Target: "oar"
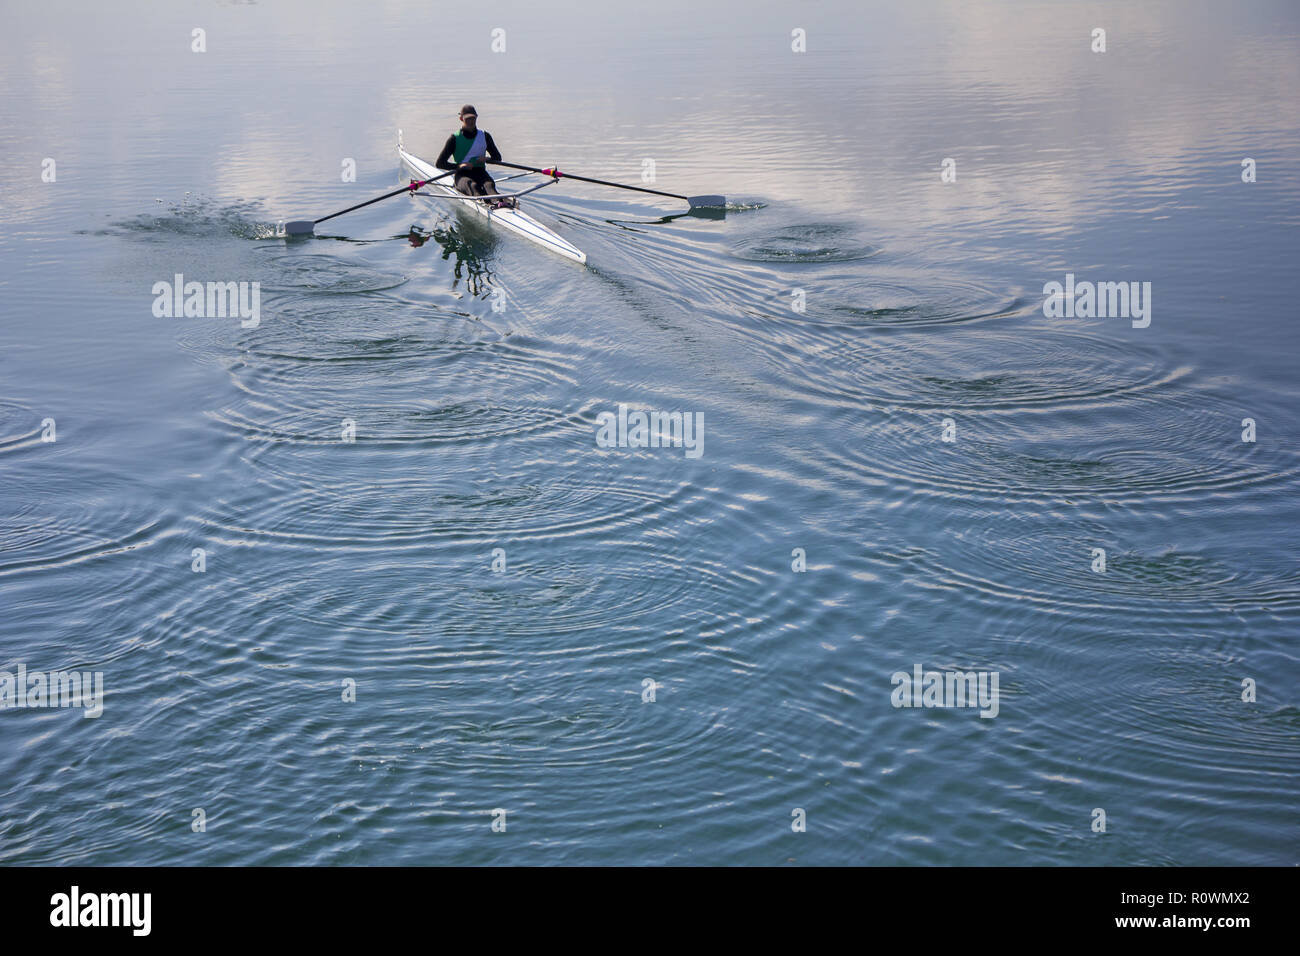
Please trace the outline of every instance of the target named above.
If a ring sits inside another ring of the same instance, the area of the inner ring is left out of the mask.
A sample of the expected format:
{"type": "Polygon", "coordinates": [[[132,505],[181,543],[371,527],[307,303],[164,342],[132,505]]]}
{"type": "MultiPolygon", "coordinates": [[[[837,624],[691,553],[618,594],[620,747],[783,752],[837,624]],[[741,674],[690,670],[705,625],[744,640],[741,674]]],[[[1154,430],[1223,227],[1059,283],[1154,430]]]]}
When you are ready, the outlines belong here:
{"type": "Polygon", "coordinates": [[[623,184],[563,172],[554,168],[545,169],[499,161],[488,161],[492,164],[551,176],[555,178],[567,178],[579,181],[674,198],[688,202],[691,208],[725,207],[726,203],[725,197],[721,195],[688,196],[642,187],[623,184]]]}
{"type": "Polygon", "coordinates": [[[312,234],[315,225],[325,221],[400,194],[412,192],[437,180],[442,179],[453,174],[456,170],[450,170],[430,179],[422,181],[412,180],[410,184],[388,193],[314,220],[304,220],[288,222],[285,226],[285,234],[289,236],[312,234]]]}

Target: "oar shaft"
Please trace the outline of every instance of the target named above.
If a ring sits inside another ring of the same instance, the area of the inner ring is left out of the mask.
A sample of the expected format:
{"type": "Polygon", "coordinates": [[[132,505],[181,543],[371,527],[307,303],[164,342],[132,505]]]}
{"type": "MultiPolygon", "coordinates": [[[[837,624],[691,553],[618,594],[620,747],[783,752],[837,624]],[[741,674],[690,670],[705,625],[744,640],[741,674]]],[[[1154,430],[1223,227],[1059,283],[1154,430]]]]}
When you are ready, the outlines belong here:
{"type": "MultiPolygon", "coordinates": [[[[559,172],[559,177],[585,182],[646,193],[668,197],[690,202],[690,197],[673,193],[597,179],[563,172],[559,172]]],[[[489,161],[496,165],[538,173],[547,174],[549,170],[501,161],[489,161]]]]}
{"type": "Polygon", "coordinates": [[[412,190],[414,188],[419,188],[438,179],[451,175],[456,170],[451,170],[431,179],[420,182],[418,186],[413,187],[408,185],[393,191],[312,221],[317,224],[355,210],[412,190]]]}

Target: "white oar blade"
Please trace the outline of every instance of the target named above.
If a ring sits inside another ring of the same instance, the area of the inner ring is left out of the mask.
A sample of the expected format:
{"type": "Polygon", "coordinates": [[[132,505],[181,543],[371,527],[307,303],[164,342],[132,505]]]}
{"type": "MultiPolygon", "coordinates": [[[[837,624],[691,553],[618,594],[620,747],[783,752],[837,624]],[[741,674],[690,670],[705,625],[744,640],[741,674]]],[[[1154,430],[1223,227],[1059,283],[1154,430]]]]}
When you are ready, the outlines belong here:
{"type": "Polygon", "coordinates": [[[691,208],[725,208],[726,204],[725,196],[719,195],[703,195],[687,197],[691,208]]]}
{"type": "Polygon", "coordinates": [[[286,223],[284,231],[286,236],[309,235],[313,233],[315,222],[310,220],[296,221],[286,223]]]}

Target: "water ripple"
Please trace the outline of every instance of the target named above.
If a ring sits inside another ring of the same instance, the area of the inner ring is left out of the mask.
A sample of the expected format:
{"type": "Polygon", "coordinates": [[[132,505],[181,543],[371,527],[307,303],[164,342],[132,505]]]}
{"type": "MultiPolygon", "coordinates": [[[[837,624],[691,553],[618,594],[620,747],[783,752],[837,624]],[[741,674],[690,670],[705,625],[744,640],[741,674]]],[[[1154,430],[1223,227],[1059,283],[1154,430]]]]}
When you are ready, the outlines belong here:
{"type": "Polygon", "coordinates": [[[845,224],[823,223],[790,224],[778,232],[748,237],[732,246],[732,253],[737,259],[771,263],[811,263],[856,261],[869,259],[881,253],[882,247],[862,242],[858,228],[845,224]]]}

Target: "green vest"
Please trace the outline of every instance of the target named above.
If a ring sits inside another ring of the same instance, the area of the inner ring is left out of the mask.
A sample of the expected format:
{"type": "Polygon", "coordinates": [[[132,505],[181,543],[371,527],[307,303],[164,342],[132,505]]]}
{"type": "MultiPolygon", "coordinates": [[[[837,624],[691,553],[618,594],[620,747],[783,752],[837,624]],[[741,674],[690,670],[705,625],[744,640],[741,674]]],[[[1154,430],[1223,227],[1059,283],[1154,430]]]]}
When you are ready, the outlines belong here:
{"type": "MultiPolygon", "coordinates": [[[[463,130],[458,130],[454,135],[455,144],[453,154],[455,163],[460,164],[471,149],[478,134],[477,130],[474,137],[466,136],[463,130]]],[[[480,156],[470,162],[475,167],[485,167],[484,158],[480,156]]]]}

